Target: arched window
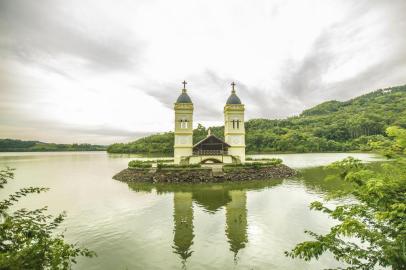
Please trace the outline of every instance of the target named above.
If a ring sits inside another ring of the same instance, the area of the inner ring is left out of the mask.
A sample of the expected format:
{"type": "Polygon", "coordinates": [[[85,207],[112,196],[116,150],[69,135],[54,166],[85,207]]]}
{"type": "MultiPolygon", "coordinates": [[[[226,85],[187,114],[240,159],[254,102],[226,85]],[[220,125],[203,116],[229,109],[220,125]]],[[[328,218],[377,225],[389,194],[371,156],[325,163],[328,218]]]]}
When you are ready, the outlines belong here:
{"type": "Polygon", "coordinates": [[[234,118],[232,121],[233,130],[234,129],[239,129],[240,123],[241,122],[238,118],[234,118]]]}
{"type": "Polygon", "coordinates": [[[188,120],[186,118],[182,118],[180,121],[180,126],[183,130],[184,129],[188,128],[188,120]]]}

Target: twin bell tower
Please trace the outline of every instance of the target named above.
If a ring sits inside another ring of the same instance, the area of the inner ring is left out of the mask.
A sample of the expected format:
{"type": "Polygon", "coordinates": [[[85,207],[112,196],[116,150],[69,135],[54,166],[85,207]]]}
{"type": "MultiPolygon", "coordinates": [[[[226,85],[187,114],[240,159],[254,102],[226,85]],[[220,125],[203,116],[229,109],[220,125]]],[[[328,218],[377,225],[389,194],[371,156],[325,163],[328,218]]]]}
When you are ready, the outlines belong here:
{"type": "Polygon", "coordinates": [[[241,163],[245,161],[245,138],[244,115],[245,108],[240,99],[236,94],[234,81],[231,85],[232,89],[231,94],[227,100],[224,109],[224,140],[218,138],[214,135],[208,134],[207,138],[193,145],[193,117],[194,105],[186,90],[186,83],[184,80],[182,92],[174,104],[175,117],[174,142],[174,164],[181,164],[212,163],[241,163]]]}

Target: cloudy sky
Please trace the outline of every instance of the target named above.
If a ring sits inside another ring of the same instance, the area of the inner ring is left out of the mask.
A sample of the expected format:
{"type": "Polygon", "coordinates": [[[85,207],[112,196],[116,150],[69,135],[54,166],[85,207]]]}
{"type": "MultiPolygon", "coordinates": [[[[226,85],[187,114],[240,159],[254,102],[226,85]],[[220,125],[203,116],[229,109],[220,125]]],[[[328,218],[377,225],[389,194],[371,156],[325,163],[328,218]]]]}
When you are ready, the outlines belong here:
{"type": "Polygon", "coordinates": [[[184,79],[188,81],[188,91],[195,105],[195,124],[222,125],[222,109],[230,91],[230,82],[236,81],[238,94],[247,108],[247,118],[281,118],[299,114],[302,110],[327,100],[345,100],[378,88],[406,84],[406,0],[400,0],[336,0],[282,0],[278,1],[200,0],[169,1],[161,0],[77,0],[73,1],[43,0],[0,0],[0,138],[32,139],[59,143],[86,142],[103,144],[128,141],[151,133],[173,130],[173,103],[179,94],[184,79]]]}

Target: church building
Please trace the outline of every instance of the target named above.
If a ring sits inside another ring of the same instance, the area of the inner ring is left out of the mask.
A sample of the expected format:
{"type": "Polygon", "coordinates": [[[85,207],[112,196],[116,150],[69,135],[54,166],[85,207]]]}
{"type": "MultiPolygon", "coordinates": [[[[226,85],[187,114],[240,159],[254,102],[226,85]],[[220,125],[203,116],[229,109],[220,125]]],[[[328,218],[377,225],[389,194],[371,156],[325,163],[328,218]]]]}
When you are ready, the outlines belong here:
{"type": "Polygon", "coordinates": [[[232,89],[231,94],[227,100],[224,109],[224,141],[209,132],[206,138],[193,145],[193,116],[194,106],[191,99],[187,93],[186,86],[186,82],[184,81],[181,95],[178,98],[174,105],[175,116],[174,145],[174,164],[181,164],[216,163],[241,163],[245,162],[245,138],[244,115],[245,108],[240,99],[236,94],[234,81],[232,84],[232,89]]]}

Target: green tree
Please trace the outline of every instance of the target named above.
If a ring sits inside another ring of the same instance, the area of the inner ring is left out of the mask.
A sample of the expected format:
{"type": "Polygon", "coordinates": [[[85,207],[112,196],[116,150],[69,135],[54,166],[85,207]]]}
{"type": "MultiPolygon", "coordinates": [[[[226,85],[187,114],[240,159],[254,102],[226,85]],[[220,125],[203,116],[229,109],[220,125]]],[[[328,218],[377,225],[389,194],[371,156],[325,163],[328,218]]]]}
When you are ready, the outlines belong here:
{"type": "Polygon", "coordinates": [[[334,208],[326,206],[321,202],[312,202],[311,209],[326,213],[339,223],[330,229],[329,233],[323,235],[307,231],[315,240],[300,243],[289,252],[285,252],[287,256],[298,257],[307,260],[316,259],[326,251],[331,252],[337,260],[346,263],[347,267],[338,269],[372,269],[376,266],[390,267],[395,270],[406,269],[406,160],[403,156],[406,146],[406,130],[397,127],[387,128],[388,135],[395,137],[395,142],[398,155],[396,160],[384,163],[379,170],[372,170],[355,158],[348,158],[332,164],[328,167],[336,170],[339,177],[352,185],[352,189],[344,191],[344,190],[330,194],[329,198],[349,197],[355,199],[348,203],[339,205],[334,208]]]}
{"type": "MultiPolygon", "coordinates": [[[[95,253],[85,248],[81,248],[74,244],[69,244],[65,242],[63,233],[57,233],[56,231],[65,218],[65,212],[55,217],[46,214],[47,207],[34,210],[20,209],[13,212],[9,209],[16,204],[21,198],[31,194],[45,192],[47,188],[29,187],[18,190],[0,202],[0,269],[70,269],[72,265],[76,263],[76,258],[80,256],[93,257],[95,253]]],[[[13,170],[9,169],[0,170],[0,189],[3,189],[8,182],[14,178],[13,170]]]]}
{"type": "Polygon", "coordinates": [[[393,146],[394,150],[401,153],[406,154],[405,149],[406,151],[406,130],[396,126],[392,126],[394,127],[390,127],[387,129],[387,133],[390,137],[394,137],[395,138],[395,142],[393,146]]]}

